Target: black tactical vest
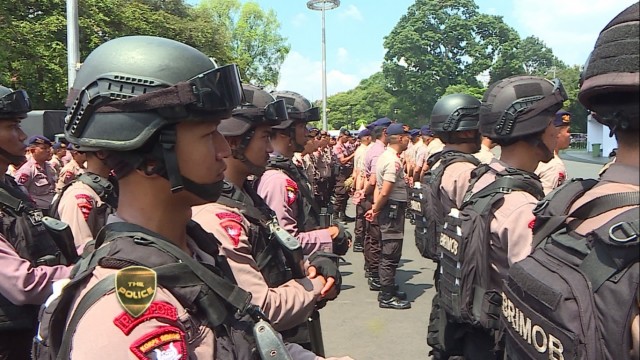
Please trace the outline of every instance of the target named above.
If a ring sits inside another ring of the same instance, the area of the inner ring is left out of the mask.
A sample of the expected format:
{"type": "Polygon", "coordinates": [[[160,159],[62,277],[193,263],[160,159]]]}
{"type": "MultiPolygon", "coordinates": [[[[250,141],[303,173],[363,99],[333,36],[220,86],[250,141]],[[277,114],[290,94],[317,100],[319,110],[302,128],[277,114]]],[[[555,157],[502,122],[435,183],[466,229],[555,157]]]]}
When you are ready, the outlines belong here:
{"type": "MultiPolygon", "coordinates": [[[[123,222],[109,224],[103,228],[96,242],[96,250],[82,259],[75,267],[71,281],[60,296],[41,312],[39,337],[34,343],[34,359],[68,359],[72,338],[82,314],[98,299],[114,289],[114,280],[107,278],[96,284],[78,303],[75,312],[69,317],[75,296],[90,277],[96,266],[118,269],[130,266],[143,266],[151,268],[156,272],[158,285],[170,291],[195,320],[208,323],[215,333],[216,357],[222,359],[261,359],[252,333],[253,323],[249,315],[256,308],[249,304],[251,296],[227,279],[234,279],[225,258],[218,254],[218,241],[194,222],[189,223],[187,233],[197,244],[199,248],[216,258],[216,268],[200,263],[207,269],[193,269],[189,264],[193,259],[155,233],[133,224],[123,222]]],[[[187,342],[199,336],[197,326],[185,326],[187,342]]]]}
{"type": "MultiPolygon", "coordinates": [[[[5,238],[13,247],[19,256],[31,262],[31,266],[49,265],[49,266],[61,264],[60,252],[41,221],[43,214],[10,177],[5,177],[9,184],[0,181],[0,216],[1,224],[0,231],[5,238]]],[[[24,306],[16,306],[0,294],[0,331],[36,328],[38,307],[30,305],[24,306]]]]}
{"type": "Polygon", "coordinates": [[[320,217],[321,211],[315,200],[310,188],[308,179],[291,160],[280,155],[270,158],[266,169],[274,169],[281,170],[295,182],[298,184],[299,191],[302,196],[297,198],[300,200],[296,202],[297,206],[297,217],[296,221],[301,232],[306,232],[320,228],[320,217]]]}
{"type": "Polygon", "coordinates": [[[64,187],[51,204],[49,214],[56,219],[61,219],[58,211],[59,203],[63,195],[68,188],[77,181],[82,182],[91,188],[99,197],[103,203],[99,206],[94,206],[91,210],[87,219],[87,223],[95,239],[99,231],[106,223],[108,216],[114,213],[117,207],[118,195],[117,190],[114,185],[115,181],[111,181],[93,173],[85,172],[76,179],[64,187]]]}

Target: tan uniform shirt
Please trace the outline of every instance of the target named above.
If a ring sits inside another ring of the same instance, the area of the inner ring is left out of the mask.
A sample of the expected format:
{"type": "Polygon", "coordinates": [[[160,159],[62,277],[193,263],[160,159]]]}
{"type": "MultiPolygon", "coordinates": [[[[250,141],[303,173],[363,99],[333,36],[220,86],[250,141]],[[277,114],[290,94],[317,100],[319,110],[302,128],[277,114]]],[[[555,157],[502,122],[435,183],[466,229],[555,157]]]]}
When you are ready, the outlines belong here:
{"type": "MultiPolygon", "coordinates": [[[[531,253],[533,237],[532,228],[535,217],[532,212],[537,203],[535,197],[523,191],[515,191],[504,196],[502,205],[496,209],[490,224],[490,250],[489,259],[493,270],[490,277],[490,289],[502,289],[502,280],[506,277],[509,267],[514,263],[523,259],[531,253]]],[[[496,176],[492,173],[487,173],[478,180],[473,188],[474,193],[479,191],[494,181],[496,176]]],[[[503,171],[507,166],[498,160],[494,160],[490,165],[495,171],[503,171]]]]}
{"type": "Polygon", "coordinates": [[[427,145],[426,150],[426,152],[423,165],[427,163],[425,162],[433,155],[443,150],[444,148],[444,144],[439,138],[435,138],[427,145]]]}
{"type": "Polygon", "coordinates": [[[58,179],[56,185],[56,191],[60,191],[66,185],[70,183],[74,180],[81,174],[84,172],[84,168],[78,164],[73,158],[72,160],[63,167],[60,171],[58,179]]]}
{"type": "Polygon", "coordinates": [[[87,242],[94,238],[87,222],[88,217],[92,209],[99,206],[103,203],[97,193],[91,187],[80,181],[76,181],[63,193],[58,205],[58,211],[60,220],[67,223],[70,227],[73,234],[74,240],[78,253],[82,253],[82,250],[87,242]]]}
{"type": "Polygon", "coordinates": [[[561,158],[556,154],[548,163],[540,162],[534,173],[539,176],[542,184],[545,195],[549,194],[554,189],[562,185],[567,178],[567,173],[565,165],[561,158]]]}
{"type": "Polygon", "coordinates": [[[392,147],[387,147],[387,148],[378,159],[376,163],[376,185],[379,191],[380,190],[384,181],[388,181],[393,183],[393,188],[388,198],[392,200],[406,202],[407,200],[407,195],[405,178],[405,174],[399,154],[392,147]]]}
{"type": "Polygon", "coordinates": [[[483,144],[481,144],[481,149],[476,153],[474,155],[478,160],[485,164],[488,164],[492,162],[495,157],[494,154],[489,147],[483,144]]]}
{"type": "Polygon", "coordinates": [[[31,158],[16,171],[15,178],[18,185],[24,186],[39,209],[48,210],[55,194],[55,189],[56,175],[53,169],[49,163],[46,161],[42,167],[36,161],[31,158]]]}
{"type": "MultiPolygon", "coordinates": [[[[304,322],[314,309],[316,301],[320,299],[320,291],[323,285],[319,279],[310,280],[307,278],[291,280],[278,287],[269,287],[252,255],[252,241],[249,237],[250,224],[238,209],[215,203],[194,207],[192,219],[199,223],[203,228],[214,235],[220,242],[220,248],[221,254],[227,257],[230,267],[239,286],[252,294],[252,303],[261,307],[267,315],[275,329],[279,331],[289,329],[304,322]]],[[[245,199],[250,202],[250,198],[245,199]]],[[[252,203],[247,205],[252,207],[252,203]]]]}
{"type": "Polygon", "coordinates": [[[465,195],[468,189],[472,171],[476,168],[472,163],[466,162],[457,162],[448,166],[443,173],[440,188],[442,194],[450,199],[459,209],[462,204],[465,195]]]}

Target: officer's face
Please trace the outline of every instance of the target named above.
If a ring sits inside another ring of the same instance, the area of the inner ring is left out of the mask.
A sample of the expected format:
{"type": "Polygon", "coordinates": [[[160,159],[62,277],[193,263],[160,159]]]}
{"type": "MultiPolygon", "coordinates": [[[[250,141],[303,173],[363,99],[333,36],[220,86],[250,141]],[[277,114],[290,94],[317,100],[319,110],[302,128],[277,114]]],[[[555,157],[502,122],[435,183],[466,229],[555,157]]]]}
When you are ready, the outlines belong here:
{"type": "Polygon", "coordinates": [[[550,161],[553,157],[553,151],[556,147],[557,141],[557,128],[553,124],[551,117],[549,123],[549,124],[542,135],[541,140],[548,149],[548,154],[544,154],[540,160],[541,161],[546,162],[550,161]]]}
{"type": "Polygon", "coordinates": [[[410,135],[406,134],[402,134],[404,135],[400,135],[400,138],[401,150],[404,151],[407,149],[411,138],[410,135]]]}
{"type": "Polygon", "coordinates": [[[198,184],[212,184],[223,180],[226,167],[225,163],[223,159],[230,156],[231,152],[228,144],[225,138],[218,132],[217,128],[219,121],[214,122],[181,122],[176,126],[177,131],[176,152],[180,169],[180,174],[198,184]]]}
{"type": "Polygon", "coordinates": [[[51,148],[49,145],[45,144],[39,144],[34,146],[33,145],[31,152],[33,157],[36,162],[42,162],[50,160],[52,156],[51,148]]]}
{"type": "Polygon", "coordinates": [[[295,135],[295,139],[293,139],[295,143],[296,147],[295,151],[302,151],[308,139],[308,130],[305,123],[296,123],[294,126],[295,135]]]}
{"type": "Polygon", "coordinates": [[[9,119],[7,120],[0,120],[0,147],[11,155],[22,156],[25,154],[26,147],[24,143],[27,137],[21,128],[19,119],[9,119]]]}
{"type": "Polygon", "coordinates": [[[269,157],[269,153],[273,152],[273,148],[271,142],[271,134],[272,136],[271,126],[263,125],[256,128],[255,132],[244,153],[248,160],[253,164],[260,167],[266,167],[269,157]]]}
{"type": "Polygon", "coordinates": [[[558,134],[557,137],[557,142],[556,149],[559,150],[567,149],[569,147],[570,143],[570,127],[568,126],[557,127],[558,134]]]}

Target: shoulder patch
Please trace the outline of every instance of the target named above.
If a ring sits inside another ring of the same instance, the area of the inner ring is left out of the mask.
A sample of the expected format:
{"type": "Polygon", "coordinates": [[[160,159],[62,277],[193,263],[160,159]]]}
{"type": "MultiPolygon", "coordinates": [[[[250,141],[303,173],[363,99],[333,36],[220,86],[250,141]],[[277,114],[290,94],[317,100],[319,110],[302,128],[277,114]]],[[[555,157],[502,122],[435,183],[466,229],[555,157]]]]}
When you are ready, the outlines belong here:
{"type": "Polygon", "coordinates": [[[558,177],[557,186],[563,185],[566,179],[566,175],[565,172],[562,171],[558,173],[558,177]]]}
{"type": "Polygon", "coordinates": [[[136,318],[127,313],[126,311],[122,313],[114,319],[114,325],[120,329],[125,335],[129,335],[135,327],[144,322],[151,319],[162,319],[176,322],[178,317],[176,307],[164,301],[158,301],[156,302],[152,302],[147,310],[140,316],[136,318]]]}
{"type": "Polygon", "coordinates": [[[87,194],[76,194],[75,197],[77,201],[77,205],[81,212],[83,216],[86,222],[88,218],[90,213],[93,208],[93,199],[87,194]]]}
{"type": "Polygon", "coordinates": [[[223,220],[231,220],[237,222],[241,224],[243,219],[242,220],[242,216],[236,213],[227,211],[225,212],[220,212],[215,214],[218,219],[223,220]]]}
{"type": "Polygon", "coordinates": [[[286,181],[286,197],[287,205],[291,206],[296,200],[297,198],[298,188],[298,184],[294,181],[291,179],[287,178],[286,181]]]}
{"type": "Polygon", "coordinates": [[[148,359],[159,360],[188,360],[187,346],[184,332],[176,327],[170,326],[165,326],[143,336],[135,341],[130,347],[131,352],[140,360],[148,359]]]}
{"type": "Polygon", "coordinates": [[[242,233],[242,228],[241,224],[236,221],[227,219],[220,222],[220,225],[230,238],[232,242],[234,247],[238,246],[240,241],[240,237],[242,233]]]}
{"type": "Polygon", "coordinates": [[[118,270],[115,279],[115,285],[117,298],[120,304],[127,313],[133,317],[137,317],[143,314],[149,307],[155,296],[157,288],[157,276],[155,271],[149,268],[141,266],[131,266],[118,270]]]}
{"type": "Polygon", "coordinates": [[[532,219],[528,225],[529,229],[533,230],[535,226],[536,220],[536,218],[533,219],[533,221],[532,219]]]}
{"type": "Polygon", "coordinates": [[[18,184],[22,185],[28,181],[29,179],[29,175],[26,173],[22,173],[16,181],[18,184]]]}

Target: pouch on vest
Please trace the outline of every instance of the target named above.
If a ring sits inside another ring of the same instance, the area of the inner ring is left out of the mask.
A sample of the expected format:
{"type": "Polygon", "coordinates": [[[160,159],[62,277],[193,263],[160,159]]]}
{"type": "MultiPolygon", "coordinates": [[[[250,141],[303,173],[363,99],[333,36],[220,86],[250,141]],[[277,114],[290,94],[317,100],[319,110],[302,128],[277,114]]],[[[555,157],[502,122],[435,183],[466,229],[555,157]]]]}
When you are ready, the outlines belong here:
{"type": "Polygon", "coordinates": [[[445,204],[442,199],[440,187],[443,175],[449,165],[459,162],[469,162],[478,167],[480,163],[474,156],[454,151],[448,151],[444,152],[439,152],[431,156],[427,161],[429,169],[423,178],[419,188],[413,190],[412,202],[413,206],[415,223],[415,237],[416,245],[420,253],[423,257],[437,261],[437,245],[444,218],[450,207],[456,205],[450,201],[445,204]],[[439,166],[432,168],[439,160],[440,162],[439,166]]]}
{"type": "Polygon", "coordinates": [[[476,181],[485,173],[489,171],[496,172],[487,165],[481,165],[472,172],[472,182],[460,210],[454,207],[445,217],[437,248],[440,264],[440,273],[437,277],[440,305],[456,321],[482,327],[486,329],[498,329],[501,301],[499,292],[494,289],[489,289],[490,269],[489,257],[490,247],[490,224],[497,204],[507,194],[513,191],[524,191],[539,199],[544,196],[540,182],[530,174],[513,169],[497,172],[495,181],[476,193],[471,192],[476,181]]]}
{"type": "Polygon", "coordinates": [[[569,213],[571,205],[595,184],[595,180],[574,180],[551,193],[536,209],[536,224],[534,228],[534,240],[538,246],[530,256],[512,266],[504,283],[501,323],[505,330],[506,357],[513,360],[528,359],[581,359],[585,360],[608,359],[630,360],[631,338],[630,332],[633,310],[638,307],[634,299],[638,287],[640,268],[638,255],[640,251],[638,212],[638,192],[609,194],[592,200],[569,213]],[[614,209],[634,205],[635,207],[620,214],[602,226],[583,236],[572,230],[584,221],[614,209]]]}

